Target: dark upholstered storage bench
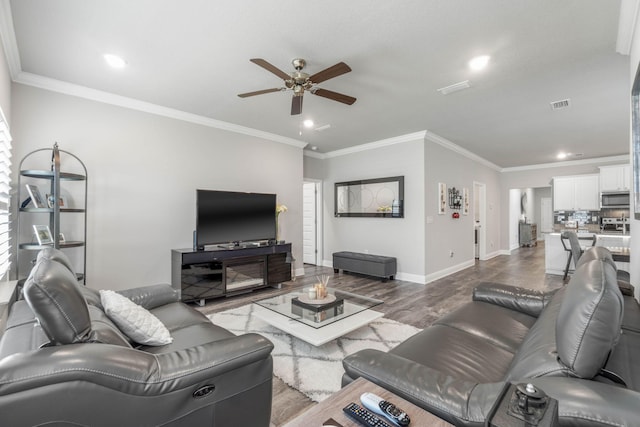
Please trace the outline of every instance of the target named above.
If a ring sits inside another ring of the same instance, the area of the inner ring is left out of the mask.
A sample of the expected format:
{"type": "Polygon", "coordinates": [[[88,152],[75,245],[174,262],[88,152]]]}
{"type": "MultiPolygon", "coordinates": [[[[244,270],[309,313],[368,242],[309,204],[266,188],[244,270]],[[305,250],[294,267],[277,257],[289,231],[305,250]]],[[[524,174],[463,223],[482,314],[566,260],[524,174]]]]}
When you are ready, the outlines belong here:
{"type": "Polygon", "coordinates": [[[364,274],[379,277],[385,281],[388,279],[393,280],[397,270],[397,263],[395,257],[384,256],[343,251],[333,253],[333,264],[334,272],[338,273],[340,269],[351,272],[364,274]]]}

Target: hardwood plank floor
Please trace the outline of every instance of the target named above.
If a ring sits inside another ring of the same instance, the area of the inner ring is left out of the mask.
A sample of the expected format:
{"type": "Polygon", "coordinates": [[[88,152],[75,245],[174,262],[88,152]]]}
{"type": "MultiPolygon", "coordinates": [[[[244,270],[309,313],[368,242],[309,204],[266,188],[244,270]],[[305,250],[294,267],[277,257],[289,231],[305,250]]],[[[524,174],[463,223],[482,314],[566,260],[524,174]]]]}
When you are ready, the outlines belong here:
{"type": "MultiPolygon", "coordinates": [[[[425,285],[396,280],[384,283],[375,278],[353,274],[334,274],[332,268],[305,265],[305,275],[296,280],[283,283],[280,289],[270,288],[263,289],[250,293],[224,299],[212,300],[199,309],[206,314],[222,311],[248,304],[256,300],[288,292],[294,288],[314,284],[316,275],[327,274],[331,276],[330,285],[345,290],[383,300],[384,304],[375,309],[385,313],[385,317],[421,328],[429,326],[438,318],[471,300],[472,289],[480,283],[487,281],[496,282],[540,290],[551,290],[563,285],[562,276],[545,275],[544,270],[544,242],[539,242],[537,247],[515,249],[510,256],[499,256],[486,261],[476,261],[474,266],[425,285]]],[[[282,426],[287,421],[315,404],[311,400],[276,377],[274,379],[271,427],[282,426]]]]}

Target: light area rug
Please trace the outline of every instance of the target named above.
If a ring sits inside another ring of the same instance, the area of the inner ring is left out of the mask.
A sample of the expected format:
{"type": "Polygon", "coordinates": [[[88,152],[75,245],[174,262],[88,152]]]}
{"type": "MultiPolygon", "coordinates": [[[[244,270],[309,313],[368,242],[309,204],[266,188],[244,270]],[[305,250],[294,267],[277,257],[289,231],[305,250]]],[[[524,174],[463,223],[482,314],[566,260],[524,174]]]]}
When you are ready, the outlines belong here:
{"type": "Polygon", "coordinates": [[[381,318],[342,337],[318,347],[314,346],[277,329],[253,315],[253,305],[249,304],[238,308],[208,315],[213,323],[225,328],[238,335],[250,332],[258,333],[269,339],[275,345],[272,354],[274,365],[274,374],[290,386],[298,390],[315,402],[319,402],[341,389],[341,379],[344,371],[342,365],[343,358],[362,349],[369,348],[387,351],[421,330],[389,319],[381,318]]]}

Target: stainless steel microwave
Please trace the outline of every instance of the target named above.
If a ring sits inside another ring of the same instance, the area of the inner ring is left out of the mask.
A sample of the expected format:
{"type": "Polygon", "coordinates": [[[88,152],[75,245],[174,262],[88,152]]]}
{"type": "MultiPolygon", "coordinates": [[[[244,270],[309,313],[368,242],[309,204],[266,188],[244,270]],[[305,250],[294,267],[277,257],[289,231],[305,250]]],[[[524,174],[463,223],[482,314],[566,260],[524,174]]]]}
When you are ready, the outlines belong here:
{"type": "Polygon", "coordinates": [[[629,208],[630,202],[630,196],[629,192],[610,192],[606,193],[601,193],[601,208],[629,208]]]}

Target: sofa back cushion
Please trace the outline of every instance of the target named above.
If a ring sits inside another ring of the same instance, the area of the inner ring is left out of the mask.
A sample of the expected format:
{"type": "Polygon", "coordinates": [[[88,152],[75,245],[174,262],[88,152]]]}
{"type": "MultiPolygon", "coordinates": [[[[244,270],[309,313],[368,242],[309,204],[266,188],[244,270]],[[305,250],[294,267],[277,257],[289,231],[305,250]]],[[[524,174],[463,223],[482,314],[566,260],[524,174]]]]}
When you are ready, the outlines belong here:
{"type": "MultiPolygon", "coordinates": [[[[37,263],[43,260],[49,260],[57,262],[65,267],[75,276],[75,272],[71,260],[67,257],[65,253],[58,249],[52,247],[48,247],[39,252],[35,263],[37,263]]],[[[100,297],[98,291],[81,285],[76,281],[78,287],[89,305],[93,305],[102,309],[100,297]]]]}
{"type": "Polygon", "coordinates": [[[62,264],[52,260],[43,259],[36,263],[27,279],[23,290],[25,299],[38,320],[44,332],[54,345],[60,345],[88,341],[91,330],[91,323],[86,300],[78,288],[76,277],[71,271],[62,264]]]}
{"type": "Polygon", "coordinates": [[[623,308],[623,299],[617,284],[615,268],[605,260],[595,259],[579,265],[566,288],[566,293],[559,311],[556,326],[557,351],[560,361],[577,376],[583,378],[591,378],[598,374],[606,362],[610,352],[620,336],[623,308]]]}

